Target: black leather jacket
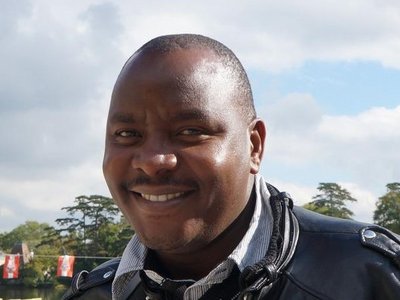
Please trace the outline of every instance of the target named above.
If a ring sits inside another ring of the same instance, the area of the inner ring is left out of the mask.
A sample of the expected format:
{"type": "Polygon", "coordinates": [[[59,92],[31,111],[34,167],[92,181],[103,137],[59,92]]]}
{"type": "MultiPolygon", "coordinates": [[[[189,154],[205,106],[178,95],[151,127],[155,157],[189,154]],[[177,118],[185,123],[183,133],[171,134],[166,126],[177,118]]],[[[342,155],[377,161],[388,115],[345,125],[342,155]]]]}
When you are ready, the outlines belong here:
{"type": "MultiPolygon", "coordinates": [[[[313,299],[352,300],[400,300],[400,240],[398,236],[383,228],[353,221],[333,218],[317,214],[298,207],[293,208],[285,193],[281,193],[281,210],[275,213],[274,218],[279,218],[279,222],[275,222],[279,228],[279,247],[278,255],[271,258],[271,253],[267,253],[265,260],[243,272],[241,276],[242,293],[233,299],[252,299],[309,300],[313,299]]],[[[107,262],[90,273],[82,272],[75,276],[72,286],[63,299],[111,299],[111,285],[119,260],[117,259],[107,262]]],[[[145,293],[139,276],[136,276],[136,289],[128,299],[145,299],[145,293]]],[[[161,295],[147,295],[149,299],[166,299],[161,295]]],[[[202,299],[215,299],[209,296],[202,299]]]]}

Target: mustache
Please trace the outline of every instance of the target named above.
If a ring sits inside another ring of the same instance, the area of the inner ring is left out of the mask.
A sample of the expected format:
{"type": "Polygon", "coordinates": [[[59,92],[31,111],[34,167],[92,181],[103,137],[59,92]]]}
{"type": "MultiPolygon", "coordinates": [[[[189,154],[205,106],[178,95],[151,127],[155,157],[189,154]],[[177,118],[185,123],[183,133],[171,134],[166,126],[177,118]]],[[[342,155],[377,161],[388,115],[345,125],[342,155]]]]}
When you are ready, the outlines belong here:
{"type": "Polygon", "coordinates": [[[181,186],[189,187],[194,189],[198,188],[198,185],[196,181],[189,179],[185,179],[177,178],[169,176],[165,176],[156,178],[151,178],[145,175],[140,175],[130,180],[126,181],[124,185],[126,189],[131,189],[135,187],[136,186],[145,186],[143,185],[156,186],[160,185],[163,186],[178,186],[183,187],[181,186]]]}

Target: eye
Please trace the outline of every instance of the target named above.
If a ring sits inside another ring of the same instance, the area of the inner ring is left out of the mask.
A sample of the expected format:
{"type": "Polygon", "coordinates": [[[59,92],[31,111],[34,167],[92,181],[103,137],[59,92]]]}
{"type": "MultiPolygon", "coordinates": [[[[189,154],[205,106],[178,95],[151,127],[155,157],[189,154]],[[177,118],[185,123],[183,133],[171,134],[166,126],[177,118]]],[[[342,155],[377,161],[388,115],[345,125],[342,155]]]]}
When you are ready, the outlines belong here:
{"type": "Polygon", "coordinates": [[[191,136],[196,135],[194,136],[198,135],[202,135],[204,133],[201,129],[193,128],[187,128],[183,130],[178,134],[182,135],[186,135],[191,136]]]}
{"type": "Polygon", "coordinates": [[[142,135],[138,131],[129,129],[122,129],[114,132],[114,140],[117,144],[126,145],[130,145],[135,144],[141,139],[142,135]]]}
{"type": "Polygon", "coordinates": [[[137,131],[133,130],[122,130],[118,131],[114,134],[118,137],[128,138],[131,137],[139,137],[141,136],[137,131]]]}

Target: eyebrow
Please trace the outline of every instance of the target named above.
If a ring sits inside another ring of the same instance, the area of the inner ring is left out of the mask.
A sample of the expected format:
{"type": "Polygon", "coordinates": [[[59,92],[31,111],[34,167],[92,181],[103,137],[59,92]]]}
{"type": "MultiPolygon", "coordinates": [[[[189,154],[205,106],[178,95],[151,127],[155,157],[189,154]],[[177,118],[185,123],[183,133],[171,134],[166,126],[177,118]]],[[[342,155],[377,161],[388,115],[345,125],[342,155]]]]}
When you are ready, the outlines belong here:
{"type": "MultiPolygon", "coordinates": [[[[194,120],[203,121],[210,121],[210,116],[206,113],[203,111],[196,109],[191,109],[189,110],[185,110],[178,113],[172,116],[171,121],[175,122],[184,121],[194,120]]],[[[124,112],[115,112],[110,116],[109,121],[112,123],[121,123],[132,124],[137,122],[133,114],[124,112]]]]}
{"type": "Polygon", "coordinates": [[[136,121],[133,115],[133,114],[121,112],[116,112],[115,114],[114,112],[110,118],[110,122],[113,123],[135,123],[136,121]]]}
{"type": "Polygon", "coordinates": [[[196,109],[191,109],[189,110],[185,110],[180,112],[173,116],[171,120],[174,121],[186,121],[191,120],[208,121],[210,120],[210,116],[203,111],[196,109]]]}

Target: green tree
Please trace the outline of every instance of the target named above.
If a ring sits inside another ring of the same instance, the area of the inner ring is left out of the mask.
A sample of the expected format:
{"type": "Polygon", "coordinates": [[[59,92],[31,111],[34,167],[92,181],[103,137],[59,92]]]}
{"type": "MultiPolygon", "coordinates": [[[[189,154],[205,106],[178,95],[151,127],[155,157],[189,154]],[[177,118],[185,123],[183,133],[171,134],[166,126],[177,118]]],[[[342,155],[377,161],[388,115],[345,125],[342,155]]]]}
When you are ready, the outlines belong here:
{"type": "MultiPolygon", "coordinates": [[[[75,198],[74,205],[62,208],[69,216],[57,219],[56,222],[61,227],[57,229],[62,235],[63,243],[66,253],[73,255],[82,256],[116,257],[121,255],[125,246],[134,233],[123,219],[119,210],[111,198],[98,195],[80,196],[75,198]]],[[[78,258],[75,264],[75,271],[86,269],[91,269],[104,261],[104,259],[96,259],[78,258]]]]}
{"type": "MultiPolygon", "coordinates": [[[[61,252],[62,244],[60,235],[56,231],[54,228],[45,223],[39,223],[35,221],[28,221],[23,224],[18,226],[9,232],[5,233],[0,236],[0,246],[7,252],[11,251],[11,248],[17,243],[23,242],[27,244],[31,252],[34,253],[33,258],[26,264],[21,264],[20,271],[20,277],[17,281],[25,286],[32,287],[36,287],[42,284],[54,284],[56,281],[55,272],[57,261],[53,258],[62,253],[61,252]],[[54,257],[49,257],[50,255],[54,257]]],[[[8,280],[2,280],[4,285],[8,280]]]]}
{"type": "Polygon", "coordinates": [[[376,204],[376,208],[373,218],[375,223],[382,226],[387,228],[395,232],[400,234],[400,183],[394,182],[386,185],[387,189],[387,193],[381,197],[379,199],[376,204]]]}
{"type": "Polygon", "coordinates": [[[119,222],[114,224],[109,224],[106,226],[102,226],[99,231],[99,240],[101,243],[101,248],[103,252],[98,254],[105,256],[121,256],[127,244],[131,238],[133,236],[134,232],[131,227],[126,221],[124,217],[122,216],[119,222]]]}
{"type": "Polygon", "coordinates": [[[30,262],[24,266],[24,267],[21,271],[21,277],[25,286],[32,287],[36,287],[42,285],[54,285],[57,281],[56,275],[57,261],[57,256],[61,254],[60,249],[50,245],[43,244],[39,246],[35,249],[34,255],[30,262]]]}
{"type": "Polygon", "coordinates": [[[313,200],[302,207],[325,215],[347,219],[349,219],[353,216],[353,212],[346,207],[346,202],[353,202],[358,201],[351,196],[350,192],[343,188],[339,185],[335,183],[320,183],[318,187],[319,194],[313,196],[313,200]]]}
{"type": "Polygon", "coordinates": [[[3,233],[0,237],[0,249],[9,252],[16,243],[25,242],[28,246],[30,250],[34,248],[41,243],[42,239],[46,236],[48,231],[50,227],[47,223],[40,223],[36,221],[27,221],[23,224],[18,226],[9,232],[7,233],[3,233]]]}
{"type": "Polygon", "coordinates": [[[75,254],[87,255],[89,253],[92,255],[97,255],[102,252],[100,235],[102,231],[101,228],[110,224],[114,223],[119,215],[119,210],[111,198],[98,195],[93,195],[89,196],[80,196],[75,198],[75,205],[61,208],[67,212],[68,217],[56,219],[56,223],[61,227],[57,231],[67,233],[69,238],[68,243],[75,248],[75,254]]]}

